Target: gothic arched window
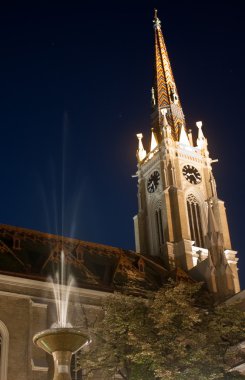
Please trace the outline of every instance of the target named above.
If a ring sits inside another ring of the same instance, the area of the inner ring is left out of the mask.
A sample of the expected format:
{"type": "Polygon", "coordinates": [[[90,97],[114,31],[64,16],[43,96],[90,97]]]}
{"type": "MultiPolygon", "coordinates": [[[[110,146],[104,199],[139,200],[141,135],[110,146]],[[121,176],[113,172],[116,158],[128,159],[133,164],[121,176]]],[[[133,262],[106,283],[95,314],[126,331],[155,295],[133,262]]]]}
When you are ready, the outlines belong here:
{"type": "Polygon", "coordinates": [[[8,359],[9,337],[9,335],[8,330],[4,323],[1,320],[0,322],[0,379],[3,380],[7,380],[8,359]]]}
{"type": "Polygon", "coordinates": [[[156,210],[155,213],[156,226],[158,239],[159,246],[162,246],[160,245],[164,244],[164,236],[163,229],[162,216],[162,212],[161,208],[160,208],[156,210]]]}
{"type": "Polygon", "coordinates": [[[197,200],[193,194],[189,194],[187,198],[187,206],[189,223],[190,231],[192,240],[195,241],[195,245],[199,247],[204,247],[203,231],[202,228],[201,217],[200,206],[197,200]]]}

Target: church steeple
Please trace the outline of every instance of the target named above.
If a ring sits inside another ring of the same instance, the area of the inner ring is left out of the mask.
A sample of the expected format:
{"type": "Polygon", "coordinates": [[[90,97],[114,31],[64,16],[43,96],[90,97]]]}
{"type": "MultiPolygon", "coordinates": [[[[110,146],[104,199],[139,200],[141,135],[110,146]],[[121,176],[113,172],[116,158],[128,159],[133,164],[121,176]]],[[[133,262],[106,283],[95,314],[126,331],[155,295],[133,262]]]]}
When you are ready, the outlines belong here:
{"type": "Polygon", "coordinates": [[[155,16],[153,21],[155,33],[155,62],[154,73],[155,71],[154,85],[152,89],[152,107],[153,105],[152,122],[153,126],[158,135],[160,135],[162,130],[162,110],[166,109],[168,122],[171,127],[173,139],[178,141],[181,126],[185,125],[185,121],[178,94],[166,47],[161,28],[161,22],[157,15],[157,10],[155,10],[155,16]]]}
{"type": "Polygon", "coordinates": [[[152,126],[150,152],[146,152],[142,143],[142,134],[138,134],[139,144],[137,153],[138,163],[137,167],[138,189],[138,213],[134,218],[136,251],[146,255],[159,256],[163,261],[167,269],[178,267],[197,276],[197,280],[203,279],[208,284],[210,290],[222,297],[239,291],[236,251],[232,250],[226,213],[224,202],[218,198],[212,167],[213,162],[218,162],[209,158],[208,141],[202,130],[202,121],[197,121],[198,133],[197,141],[193,140],[191,133],[187,133],[186,126],[161,28],[161,23],[155,10],[154,26],[155,34],[155,80],[152,92],[152,126]]]}

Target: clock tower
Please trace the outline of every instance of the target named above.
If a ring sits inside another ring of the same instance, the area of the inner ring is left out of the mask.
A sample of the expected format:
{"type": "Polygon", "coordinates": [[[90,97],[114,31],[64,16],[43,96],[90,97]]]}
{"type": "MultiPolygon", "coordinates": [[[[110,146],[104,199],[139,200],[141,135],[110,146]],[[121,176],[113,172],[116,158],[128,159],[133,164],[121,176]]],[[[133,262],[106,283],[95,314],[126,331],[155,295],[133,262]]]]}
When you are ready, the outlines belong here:
{"type": "Polygon", "coordinates": [[[237,269],[236,251],[232,250],[225,206],[223,201],[218,198],[212,166],[217,160],[212,160],[209,155],[207,139],[204,135],[201,121],[196,122],[197,132],[196,143],[187,127],[174,78],[161,28],[161,23],[155,10],[154,24],[155,40],[155,76],[152,91],[152,122],[150,152],[146,152],[142,141],[143,137],[142,133],[137,134],[138,142],[137,158],[138,162],[138,213],[134,218],[136,251],[143,254],[161,257],[165,265],[169,270],[179,267],[186,271],[195,279],[206,282],[209,289],[220,297],[228,297],[240,290],[237,269]]]}

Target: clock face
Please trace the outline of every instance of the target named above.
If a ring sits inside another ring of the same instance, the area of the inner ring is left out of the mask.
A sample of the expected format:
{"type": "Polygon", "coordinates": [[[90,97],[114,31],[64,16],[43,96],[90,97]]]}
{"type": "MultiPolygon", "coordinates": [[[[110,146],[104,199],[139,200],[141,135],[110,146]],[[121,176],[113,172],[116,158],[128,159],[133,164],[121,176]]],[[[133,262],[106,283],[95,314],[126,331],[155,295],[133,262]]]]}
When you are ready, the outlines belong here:
{"type": "Polygon", "coordinates": [[[197,169],[193,166],[189,165],[185,165],[182,170],[183,174],[187,181],[188,181],[192,184],[197,184],[201,182],[201,175],[197,169]]]}
{"type": "Polygon", "coordinates": [[[154,193],[157,188],[159,184],[160,180],[160,175],[158,171],[154,171],[149,178],[147,184],[147,189],[149,193],[154,193]]]}

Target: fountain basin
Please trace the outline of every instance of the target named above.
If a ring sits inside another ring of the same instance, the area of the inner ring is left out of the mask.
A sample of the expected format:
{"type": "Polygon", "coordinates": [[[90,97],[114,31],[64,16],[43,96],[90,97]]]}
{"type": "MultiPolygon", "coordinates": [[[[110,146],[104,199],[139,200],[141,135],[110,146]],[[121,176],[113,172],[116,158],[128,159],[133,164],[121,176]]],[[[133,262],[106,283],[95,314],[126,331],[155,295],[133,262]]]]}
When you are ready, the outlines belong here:
{"type": "Polygon", "coordinates": [[[73,328],[55,328],[49,329],[36,334],[33,338],[33,341],[37,346],[53,356],[54,362],[54,376],[53,380],[71,380],[70,370],[70,366],[72,354],[76,352],[89,342],[88,336],[81,331],[77,329],[73,328]]]}
{"type": "Polygon", "coordinates": [[[48,353],[51,354],[56,351],[69,351],[74,353],[80,349],[84,345],[89,341],[87,336],[79,330],[72,328],[55,328],[49,329],[36,334],[33,339],[33,341],[37,346],[41,348],[48,353]]]}

